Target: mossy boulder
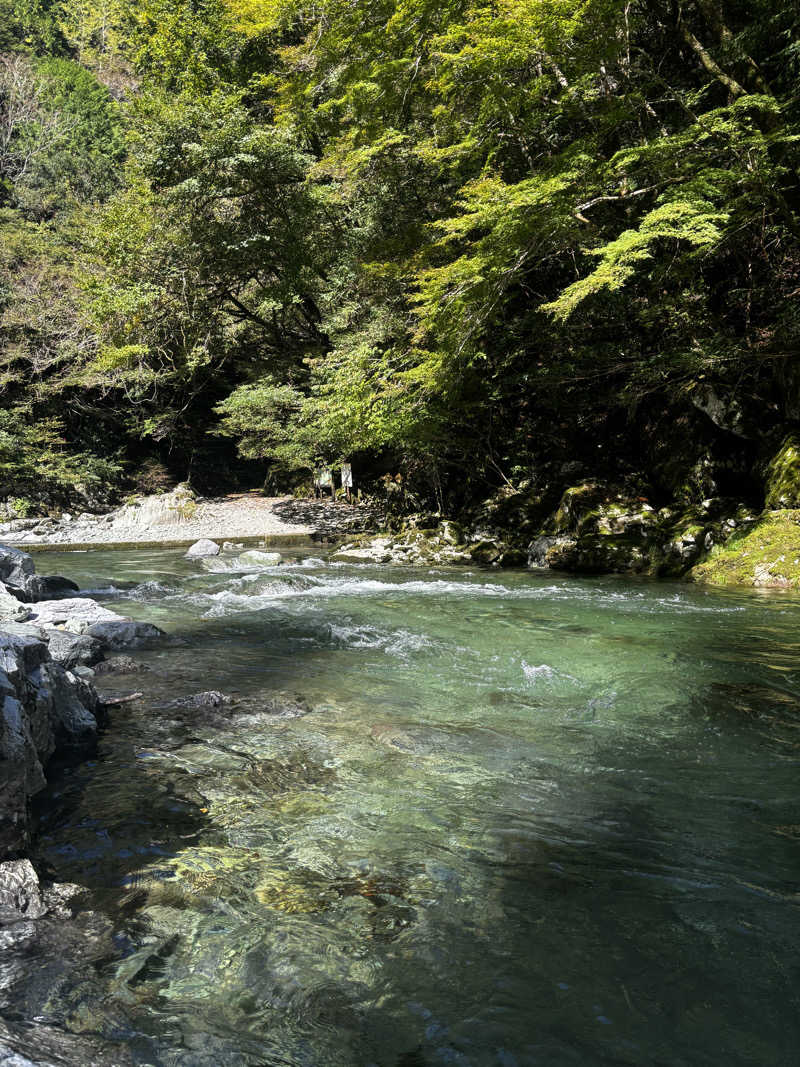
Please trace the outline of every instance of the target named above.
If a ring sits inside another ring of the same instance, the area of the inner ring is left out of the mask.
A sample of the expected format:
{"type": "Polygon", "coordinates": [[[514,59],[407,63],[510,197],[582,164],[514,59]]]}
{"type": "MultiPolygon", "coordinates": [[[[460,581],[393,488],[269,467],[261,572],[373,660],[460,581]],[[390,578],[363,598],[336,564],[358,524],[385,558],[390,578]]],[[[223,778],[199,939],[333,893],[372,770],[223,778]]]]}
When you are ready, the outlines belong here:
{"type": "Polygon", "coordinates": [[[609,492],[606,487],[595,483],[584,483],[565,490],[553,515],[548,524],[555,533],[580,532],[582,526],[587,515],[592,514],[599,506],[608,501],[609,492]]]}
{"type": "Polygon", "coordinates": [[[586,483],[566,489],[556,510],[547,525],[554,534],[575,533],[579,535],[610,535],[637,534],[655,528],[658,524],[658,514],[645,497],[636,497],[625,494],[609,486],[597,483],[586,483]]]}
{"type": "Polygon", "coordinates": [[[503,553],[503,546],[495,541],[487,539],[484,539],[470,546],[469,551],[472,560],[476,563],[484,565],[490,565],[498,561],[503,553]]]}
{"type": "Polygon", "coordinates": [[[483,502],[466,518],[473,538],[492,538],[510,533],[523,542],[539,530],[547,515],[557,501],[547,490],[533,486],[529,480],[516,486],[508,485],[504,486],[483,502]]]}
{"type": "Polygon", "coordinates": [[[765,505],[768,510],[800,508],[800,440],[794,435],[789,435],[783,442],[780,448],[769,464],[767,471],[765,489],[765,505]]]}
{"type": "Polygon", "coordinates": [[[706,559],[692,568],[687,575],[690,580],[718,585],[739,584],[761,587],[800,588],[800,509],[781,509],[764,512],[760,518],[736,531],[722,544],[714,546],[706,559]]]}

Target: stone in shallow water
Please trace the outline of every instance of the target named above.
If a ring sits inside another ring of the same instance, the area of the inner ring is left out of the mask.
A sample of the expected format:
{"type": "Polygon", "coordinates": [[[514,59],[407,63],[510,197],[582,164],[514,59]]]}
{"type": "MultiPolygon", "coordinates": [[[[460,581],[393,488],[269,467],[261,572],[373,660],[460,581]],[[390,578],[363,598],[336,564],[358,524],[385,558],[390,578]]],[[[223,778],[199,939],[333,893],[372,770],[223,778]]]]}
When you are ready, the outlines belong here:
{"type": "Polygon", "coordinates": [[[0,1020],[0,1066],[5,1067],[86,1067],[127,1067],[133,1063],[128,1050],[122,1047],[105,1046],[102,1042],[95,1039],[70,1033],[36,1023],[27,1023],[23,1026],[0,1020]]]}
{"type": "Polygon", "coordinates": [[[208,538],[202,538],[189,547],[184,558],[190,559],[194,559],[218,555],[221,550],[219,544],[208,538]]]}
{"type": "Polygon", "coordinates": [[[108,649],[116,651],[125,648],[133,648],[147,646],[162,639],[166,636],[164,631],[152,624],[123,619],[123,620],[99,622],[92,625],[85,631],[88,635],[97,639],[108,649]]]}
{"type": "Polygon", "coordinates": [[[94,669],[96,674],[120,674],[122,675],[145,672],[150,670],[149,666],[124,655],[120,655],[112,657],[97,664],[94,669]]]}
{"type": "Polygon", "coordinates": [[[49,626],[64,625],[72,632],[78,633],[92,624],[105,621],[118,621],[123,618],[117,613],[106,608],[90,598],[68,598],[64,599],[41,601],[31,606],[31,621],[39,625],[49,626]]]}
{"type": "Polygon", "coordinates": [[[66,668],[70,670],[78,666],[93,666],[101,660],[103,655],[103,646],[101,642],[87,635],[77,635],[70,632],[56,629],[46,630],[49,650],[52,658],[66,668]]]}
{"type": "Polygon", "coordinates": [[[0,864],[0,923],[10,923],[28,919],[37,919],[44,915],[47,909],[42,900],[37,875],[29,859],[9,861],[0,864]]]}
{"type": "Polygon", "coordinates": [[[335,771],[302,749],[296,749],[284,760],[269,759],[253,760],[247,770],[233,780],[236,785],[250,789],[254,788],[269,794],[277,794],[294,790],[306,789],[310,786],[325,785],[331,784],[336,778],[335,771]]]}
{"type": "Polygon", "coordinates": [[[218,708],[229,705],[233,702],[231,697],[219,691],[212,690],[198,693],[186,697],[175,699],[165,706],[169,709],[188,708],[200,708],[207,707],[218,708]]]}
{"type": "Polygon", "coordinates": [[[281,554],[276,552],[266,552],[258,550],[249,550],[240,554],[237,561],[244,566],[261,567],[271,567],[279,564],[283,561],[281,554]]]}

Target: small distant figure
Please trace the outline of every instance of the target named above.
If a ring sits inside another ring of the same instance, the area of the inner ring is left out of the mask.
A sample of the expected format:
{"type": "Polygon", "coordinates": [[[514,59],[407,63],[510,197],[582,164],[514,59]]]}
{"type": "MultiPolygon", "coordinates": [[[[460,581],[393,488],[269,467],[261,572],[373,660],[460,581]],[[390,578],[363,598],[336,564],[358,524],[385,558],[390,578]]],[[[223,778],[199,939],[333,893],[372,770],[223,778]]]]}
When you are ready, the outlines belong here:
{"type": "Polygon", "coordinates": [[[341,484],[344,491],[348,503],[352,504],[353,498],[353,476],[351,463],[344,461],[341,465],[341,484]]]}

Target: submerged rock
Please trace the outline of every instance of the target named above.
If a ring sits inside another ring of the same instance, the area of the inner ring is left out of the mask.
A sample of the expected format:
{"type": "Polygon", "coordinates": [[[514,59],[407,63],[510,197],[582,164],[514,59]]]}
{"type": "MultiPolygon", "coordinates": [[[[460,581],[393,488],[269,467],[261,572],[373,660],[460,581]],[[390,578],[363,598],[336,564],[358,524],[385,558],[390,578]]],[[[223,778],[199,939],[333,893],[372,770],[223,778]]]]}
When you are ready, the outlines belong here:
{"type": "Polygon", "coordinates": [[[129,1051],[122,1047],[111,1047],[99,1040],[83,1035],[78,1035],[36,1022],[23,1025],[0,1020],[0,1066],[5,1067],[96,1067],[127,1067],[133,1063],[129,1051]]]}
{"type": "Polygon", "coordinates": [[[110,674],[116,674],[125,675],[149,671],[150,667],[127,656],[123,655],[118,655],[102,661],[96,664],[95,668],[95,673],[99,675],[110,674]]]}
{"type": "Polygon", "coordinates": [[[207,538],[202,538],[189,547],[185,554],[185,558],[190,559],[194,559],[218,555],[221,550],[219,544],[207,538]]]}
{"type": "Polygon", "coordinates": [[[257,550],[248,550],[240,554],[237,561],[243,565],[261,567],[272,567],[282,563],[282,557],[280,553],[276,552],[268,552],[257,550]]]}
{"type": "Polygon", "coordinates": [[[219,708],[233,703],[233,698],[219,691],[205,691],[171,701],[165,707],[169,709],[188,708],[219,708]]]}

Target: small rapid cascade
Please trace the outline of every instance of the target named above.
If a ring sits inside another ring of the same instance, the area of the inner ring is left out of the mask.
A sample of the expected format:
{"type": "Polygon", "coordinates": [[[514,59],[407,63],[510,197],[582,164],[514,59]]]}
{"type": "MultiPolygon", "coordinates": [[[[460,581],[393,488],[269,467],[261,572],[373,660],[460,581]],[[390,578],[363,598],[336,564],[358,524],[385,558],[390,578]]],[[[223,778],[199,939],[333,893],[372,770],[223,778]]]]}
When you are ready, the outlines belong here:
{"type": "Polygon", "coordinates": [[[93,758],[64,770],[40,798],[36,861],[57,880],[83,886],[77,918],[41,933],[3,994],[5,1012],[124,1047],[134,1064],[173,1067],[285,1064],[307,1067],[578,1064],[748,1065],[790,1063],[800,1035],[789,977],[795,976],[800,678],[796,660],[800,597],[715,591],[623,579],[571,580],[522,572],[457,569],[410,570],[328,562],[315,545],[263,566],[231,555],[190,562],[178,551],[150,549],[48,555],[41,567],[74,578],[92,597],[165,629],[172,640],[136,654],[128,671],[98,675],[97,685],[110,695],[144,694],[116,710],[93,758]]]}

